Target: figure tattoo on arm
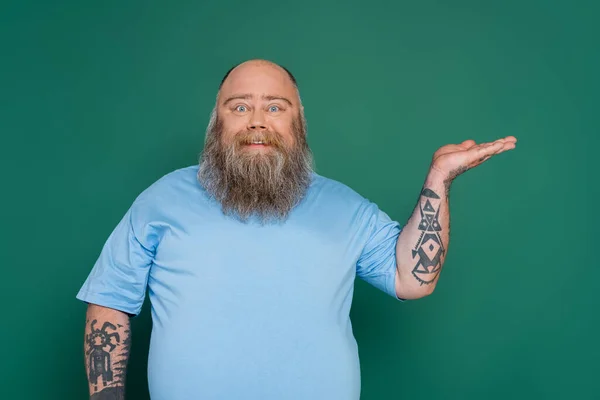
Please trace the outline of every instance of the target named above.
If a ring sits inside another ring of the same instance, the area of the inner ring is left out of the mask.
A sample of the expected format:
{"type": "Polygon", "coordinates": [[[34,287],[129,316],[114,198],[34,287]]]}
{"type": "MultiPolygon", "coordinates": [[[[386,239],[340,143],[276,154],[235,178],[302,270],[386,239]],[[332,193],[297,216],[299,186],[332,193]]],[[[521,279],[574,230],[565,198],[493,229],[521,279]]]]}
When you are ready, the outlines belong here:
{"type": "Polygon", "coordinates": [[[421,193],[421,196],[425,197],[425,205],[419,202],[421,220],[418,228],[421,232],[420,236],[412,252],[412,258],[418,260],[412,271],[412,275],[419,281],[421,285],[433,283],[441,270],[442,260],[445,250],[440,233],[442,229],[439,220],[440,205],[441,201],[440,196],[430,189],[424,188],[421,193]],[[435,209],[433,204],[437,204],[437,210],[435,209]]]}
{"type": "Polygon", "coordinates": [[[88,377],[90,385],[93,386],[93,393],[90,398],[94,400],[123,400],[125,392],[124,387],[126,368],[129,356],[130,346],[130,330],[118,323],[116,327],[112,322],[106,321],[100,329],[95,325],[99,322],[95,319],[90,323],[90,331],[86,336],[86,361],[88,369],[88,377]],[[122,335],[117,331],[121,329],[122,335]]]}

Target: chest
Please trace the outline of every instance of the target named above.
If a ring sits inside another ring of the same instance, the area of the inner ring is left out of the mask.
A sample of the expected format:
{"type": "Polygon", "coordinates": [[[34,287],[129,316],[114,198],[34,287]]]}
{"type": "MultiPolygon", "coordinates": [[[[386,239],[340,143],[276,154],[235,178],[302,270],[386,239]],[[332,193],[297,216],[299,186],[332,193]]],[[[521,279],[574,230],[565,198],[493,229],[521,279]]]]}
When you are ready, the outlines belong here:
{"type": "Polygon", "coordinates": [[[184,293],[193,293],[207,301],[212,301],[224,293],[237,296],[240,301],[251,296],[264,296],[265,301],[311,296],[318,302],[329,301],[343,288],[348,289],[354,281],[356,261],[359,257],[361,248],[350,224],[316,219],[298,219],[282,225],[270,225],[264,226],[236,223],[226,220],[205,218],[201,220],[189,219],[172,223],[165,232],[156,251],[154,264],[151,269],[151,279],[163,286],[175,287],[184,293]]]}

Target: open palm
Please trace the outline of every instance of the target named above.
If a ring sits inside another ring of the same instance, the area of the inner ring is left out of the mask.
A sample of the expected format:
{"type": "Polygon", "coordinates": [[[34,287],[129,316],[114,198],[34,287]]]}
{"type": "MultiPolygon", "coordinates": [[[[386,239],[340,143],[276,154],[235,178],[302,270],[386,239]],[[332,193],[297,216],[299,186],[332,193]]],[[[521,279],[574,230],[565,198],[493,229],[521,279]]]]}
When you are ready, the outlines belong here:
{"type": "Polygon", "coordinates": [[[508,136],[492,142],[478,144],[473,140],[467,140],[459,144],[452,144],[446,145],[438,149],[433,156],[431,168],[451,179],[467,170],[479,165],[493,156],[515,148],[517,139],[513,136],[508,136]]]}

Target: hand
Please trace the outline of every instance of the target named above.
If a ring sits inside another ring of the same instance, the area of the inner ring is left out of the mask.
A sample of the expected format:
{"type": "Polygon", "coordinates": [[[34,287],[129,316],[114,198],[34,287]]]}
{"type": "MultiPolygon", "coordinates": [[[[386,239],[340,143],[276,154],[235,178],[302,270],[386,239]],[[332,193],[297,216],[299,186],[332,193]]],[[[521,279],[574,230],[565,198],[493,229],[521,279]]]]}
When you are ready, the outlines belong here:
{"type": "Polygon", "coordinates": [[[434,154],[431,165],[431,169],[443,175],[444,179],[451,181],[457,176],[472,168],[477,166],[484,162],[493,156],[515,148],[517,139],[513,136],[508,136],[489,143],[484,143],[477,145],[474,140],[467,140],[458,145],[454,144],[445,145],[437,150],[434,154]]]}

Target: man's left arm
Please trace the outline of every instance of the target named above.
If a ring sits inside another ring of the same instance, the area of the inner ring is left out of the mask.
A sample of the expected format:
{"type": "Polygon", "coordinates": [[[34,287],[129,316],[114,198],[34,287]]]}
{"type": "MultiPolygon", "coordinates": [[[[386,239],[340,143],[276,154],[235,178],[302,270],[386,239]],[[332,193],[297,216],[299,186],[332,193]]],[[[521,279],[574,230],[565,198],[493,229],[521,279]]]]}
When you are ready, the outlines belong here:
{"type": "Polygon", "coordinates": [[[457,145],[451,144],[442,147],[435,152],[431,165],[414,211],[399,235],[396,246],[396,257],[398,273],[396,277],[395,286],[397,297],[404,299],[417,299],[431,294],[435,288],[448,251],[450,231],[449,193],[451,184],[457,176],[502,152],[515,148],[516,138],[511,136],[489,143],[476,144],[472,139],[457,145]]]}

